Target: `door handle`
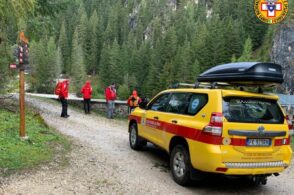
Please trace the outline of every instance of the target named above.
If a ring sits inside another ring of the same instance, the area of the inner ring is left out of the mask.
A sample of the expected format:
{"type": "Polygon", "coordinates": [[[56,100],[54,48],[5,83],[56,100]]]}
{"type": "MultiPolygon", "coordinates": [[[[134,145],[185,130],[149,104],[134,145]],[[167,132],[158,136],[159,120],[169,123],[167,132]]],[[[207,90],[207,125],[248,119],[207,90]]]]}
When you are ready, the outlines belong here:
{"type": "Polygon", "coordinates": [[[160,118],[157,116],[152,117],[156,120],[158,120],[160,118]]]}
{"type": "Polygon", "coordinates": [[[174,124],[177,124],[177,120],[172,120],[173,125],[174,124]]]}

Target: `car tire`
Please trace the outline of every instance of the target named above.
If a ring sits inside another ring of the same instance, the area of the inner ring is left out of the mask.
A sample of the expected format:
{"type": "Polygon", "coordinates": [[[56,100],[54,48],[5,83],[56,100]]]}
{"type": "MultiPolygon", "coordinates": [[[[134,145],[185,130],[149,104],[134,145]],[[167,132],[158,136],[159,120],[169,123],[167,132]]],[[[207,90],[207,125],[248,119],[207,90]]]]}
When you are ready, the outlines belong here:
{"type": "Polygon", "coordinates": [[[170,167],[172,176],[175,182],[182,186],[187,186],[191,181],[191,166],[189,154],[188,150],[182,145],[176,145],[172,150],[170,160],[170,167]]]}
{"type": "Polygon", "coordinates": [[[143,139],[138,136],[137,124],[136,123],[132,123],[130,126],[129,133],[129,139],[130,147],[135,150],[139,150],[147,144],[147,141],[143,139]]]}

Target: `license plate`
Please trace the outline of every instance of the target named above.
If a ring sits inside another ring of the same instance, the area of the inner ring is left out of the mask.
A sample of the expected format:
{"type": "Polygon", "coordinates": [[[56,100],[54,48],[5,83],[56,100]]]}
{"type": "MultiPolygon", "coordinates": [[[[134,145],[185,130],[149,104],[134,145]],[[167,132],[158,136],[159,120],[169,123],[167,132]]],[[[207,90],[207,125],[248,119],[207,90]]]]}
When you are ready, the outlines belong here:
{"type": "Polygon", "coordinates": [[[262,139],[252,138],[248,138],[246,142],[246,145],[249,146],[262,146],[260,147],[266,146],[270,146],[271,144],[271,139],[262,139]]]}

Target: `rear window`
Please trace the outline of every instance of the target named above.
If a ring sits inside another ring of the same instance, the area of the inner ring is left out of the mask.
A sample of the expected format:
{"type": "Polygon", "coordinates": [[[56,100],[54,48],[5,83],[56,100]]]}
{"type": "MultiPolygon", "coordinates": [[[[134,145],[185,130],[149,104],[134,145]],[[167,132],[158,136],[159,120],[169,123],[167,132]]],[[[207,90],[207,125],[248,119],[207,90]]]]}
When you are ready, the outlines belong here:
{"type": "Polygon", "coordinates": [[[223,114],[226,119],[230,122],[258,123],[279,124],[284,123],[284,117],[282,112],[280,108],[275,100],[262,99],[252,98],[247,98],[232,97],[228,98],[224,98],[223,103],[223,114]]]}

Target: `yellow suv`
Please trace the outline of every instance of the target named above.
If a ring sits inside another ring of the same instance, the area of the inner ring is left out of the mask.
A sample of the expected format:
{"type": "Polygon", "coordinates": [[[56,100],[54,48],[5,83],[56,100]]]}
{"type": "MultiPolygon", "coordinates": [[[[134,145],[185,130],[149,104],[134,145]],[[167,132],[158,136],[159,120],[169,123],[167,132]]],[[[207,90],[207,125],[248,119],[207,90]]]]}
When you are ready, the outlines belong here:
{"type": "Polygon", "coordinates": [[[136,108],[129,117],[129,141],[132,149],[138,150],[145,146],[148,141],[167,151],[170,156],[170,167],[173,178],[179,185],[187,185],[191,179],[197,178],[201,172],[219,173],[227,175],[250,176],[256,184],[265,184],[269,175],[277,175],[290,165],[292,151],[290,145],[290,129],[292,132],[292,125],[278,103],[278,96],[262,93],[260,88],[258,93],[246,92],[241,86],[249,84],[251,78],[254,82],[249,85],[257,84],[257,88],[270,84],[280,83],[281,80],[277,81],[277,74],[271,77],[263,73],[263,77],[256,78],[261,75],[254,68],[260,71],[260,67],[271,68],[281,72],[279,65],[266,63],[238,63],[219,66],[200,75],[198,81],[202,82],[213,81],[204,87],[171,89],[163,91],[157,95],[144,107],[136,108]],[[233,69],[237,70],[242,69],[240,75],[228,79],[225,75],[233,69]],[[228,84],[240,87],[239,90],[233,89],[224,89],[224,83],[220,84],[220,81],[224,81],[228,84]],[[254,72],[251,76],[248,72],[254,72]]]}

